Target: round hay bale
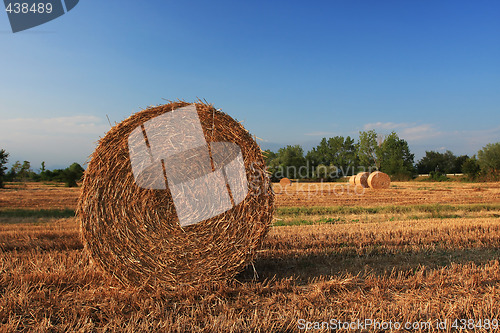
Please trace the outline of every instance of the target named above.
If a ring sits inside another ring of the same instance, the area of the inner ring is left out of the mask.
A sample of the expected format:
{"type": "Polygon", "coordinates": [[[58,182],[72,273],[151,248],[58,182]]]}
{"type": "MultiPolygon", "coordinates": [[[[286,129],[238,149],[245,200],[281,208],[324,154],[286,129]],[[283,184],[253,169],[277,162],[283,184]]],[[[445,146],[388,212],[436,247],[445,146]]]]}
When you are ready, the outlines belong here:
{"type": "Polygon", "coordinates": [[[76,213],[81,223],[84,247],[95,264],[124,284],[151,287],[160,285],[165,288],[173,289],[181,285],[197,285],[232,277],[252,261],[271,224],[274,207],[274,197],[260,148],[243,126],[224,113],[216,110],[213,106],[202,103],[171,102],[165,105],[149,108],[133,115],[115,126],[99,141],[86,170],[76,213]]]}
{"type": "Polygon", "coordinates": [[[361,172],[357,174],[355,178],[355,184],[364,188],[367,188],[368,186],[368,182],[367,182],[369,175],[369,173],[367,172],[361,172]]]}
{"type": "Polygon", "coordinates": [[[372,172],[369,176],[367,181],[370,188],[375,189],[386,189],[390,187],[391,180],[389,176],[388,175],[384,173],[379,171],[372,172]]]}
{"type": "Polygon", "coordinates": [[[286,178],[282,178],[280,181],[280,185],[283,186],[290,186],[292,185],[292,181],[290,179],[286,178]]]}
{"type": "Polygon", "coordinates": [[[355,183],[356,175],[352,175],[351,177],[350,175],[349,182],[349,183],[351,186],[355,186],[355,183]]]}

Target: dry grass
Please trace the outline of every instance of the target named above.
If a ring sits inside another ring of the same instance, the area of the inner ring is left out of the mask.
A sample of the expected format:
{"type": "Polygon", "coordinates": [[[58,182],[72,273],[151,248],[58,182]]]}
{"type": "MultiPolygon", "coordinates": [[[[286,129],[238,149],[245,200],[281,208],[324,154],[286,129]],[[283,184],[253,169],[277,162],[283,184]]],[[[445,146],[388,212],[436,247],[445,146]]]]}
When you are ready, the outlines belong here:
{"type": "MultiPolygon", "coordinates": [[[[397,205],[440,204],[463,204],[500,202],[500,183],[462,183],[458,182],[436,183],[410,182],[392,182],[390,188],[384,191],[356,188],[346,183],[294,183],[290,186],[283,187],[278,183],[272,185],[277,195],[275,199],[277,206],[286,207],[325,206],[353,206],[370,207],[384,205],[397,205]]],[[[26,183],[17,185],[7,184],[7,188],[0,191],[0,209],[52,209],[57,208],[62,209],[69,208],[75,210],[80,189],[51,186],[38,183],[26,183]]]]}
{"type": "Polygon", "coordinates": [[[0,209],[52,209],[56,208],[63,209],[68,208],[75,209],[80,191],[80,188],[69,188],[65,187],[61,184],[50,184],[50,185],[39,183],[8,183],[5,189],[0,190],[0,209]]]}
{"type": "Polygon", "coordinates": [[[365,188],[351,186],[347,183],[295,183],[285,188],[274,183],[274,189],[277,195],[276,200],[277,206],[291,207],[304,206],[355,206],[370,207],[382,205],[407,205],[430,204],[463,204],[500,202],[500,183],[461,183],[457,182],[441,183],[401,182],[392,182],[390,188],[382,191],[365,188]]]}
{"type": "MultiPolygon", "coordinates": [[[[119,331],[139,332],[152,331],[195,332],[297,332],[299,320],[316,321],[368,319],[403,322],[448,320],[448,332],[454,319],[500,319],[500,200],[490,204],[420,205],[374,205],[342,207],[283,207],[277,210],[277,218],[286,224],[298,220],[308,221],[311,225],[273,227],[259,252],[255,263],[231,281],[213,283],[202,287],[180,287],[177,291],[156,290],[151,292],[140,288],[127,288],[112,280],[106,279],[89,261],[83,250],[75,218],[0,216],[0,324],[3,331],[69,331],[94,332],[119,331]]],[[[498,189],[484,185],[466,184],[483,188],[480,193],[493,193],[498,189]]],[[[439,190],[438,186],[427,189],[412,189],[416,192],[439,190]]]]}

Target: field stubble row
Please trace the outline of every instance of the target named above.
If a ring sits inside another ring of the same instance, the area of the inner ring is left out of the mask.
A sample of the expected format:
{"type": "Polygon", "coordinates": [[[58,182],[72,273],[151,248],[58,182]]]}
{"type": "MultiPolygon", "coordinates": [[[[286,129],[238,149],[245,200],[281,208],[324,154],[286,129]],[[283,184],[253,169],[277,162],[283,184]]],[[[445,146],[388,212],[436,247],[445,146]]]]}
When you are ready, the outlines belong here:
{"type": "MultiPolygon", "coordinates": [[[[76,218],[53,219],[45,217],[0,217],[0,322],[5,330],[104,331],[108,330],[141,331],[161,330],[182,331],[296,331],[299,319],[318,321],[367,319],[409,321],[465,318],[482,319],[500,319],[500,266],[498,260],[500,240],[500,230],[497,205],[460,206],[455,217],[428,217],[425,205],[398,209],[394,206],[380,207],[363,212],[354,208],[347,214],[334,208],[300,208],[311,224],[298,226],[276,226],[272,228],[254,264],[232,280],[194,289],[183,287],[174,292],[162,290],[161,285],[153,292],[140,288],[124,287],[95,269],[84,252],[76,218]],[[322,218],[333,219],[335,223],[322,223],[322,218]]],[[[278,208],[278,219],[295,218],[292,208],[278,208]]]]}
{"type": "MultiPolygon", "coordinates": [[[[392,205],[449,204],[500,203],[500,183],[466,183],[456,182],[434,183],[414,181],[410,182],[393,182],[389,190],[376,190],[351,187],[348,183],[294,183],[290,186],[282,186],[278,184],[273,184],[273,188],[276,194],[276,203],[277,207],[336,206],[360,206],[364,207],[392,205]]],[[[16,184],[7,184],[7,188],[0,191],[0,209],[66,209],[75,209],[79,193],[79,188],[65,188],[57,184],[24,183],[16,184]]]]}

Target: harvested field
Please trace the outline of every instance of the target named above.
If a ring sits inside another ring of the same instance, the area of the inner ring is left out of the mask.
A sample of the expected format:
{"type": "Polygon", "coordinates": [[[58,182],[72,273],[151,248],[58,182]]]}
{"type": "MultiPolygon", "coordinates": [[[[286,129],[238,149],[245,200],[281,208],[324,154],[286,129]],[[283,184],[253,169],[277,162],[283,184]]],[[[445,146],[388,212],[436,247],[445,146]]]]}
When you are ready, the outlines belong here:
{"type": "Polygon", "coordinates": [[[61,184],[54,183],[52,184],[30,183],[11,183],[6,185],[6,188],[0,190],[0,209],[8,208],[9,209],[52,209],[56,208],[61,209],[67,208],[71,209],[75,209],[80,191],[80,188],[68,188],[61,184]]]}
{"type": "MultiPolygon", "coordinates": [[[[16,210],[0,208],[0,322],[3,331],[117,331],[232,332],[252,331],[271,332],[296,332],[306,324],[334,319],[342,321],[373,320],[418,324],[420,328],[406,331],[437,331],[424,325],[447,319],[447,328],[438,332],[457,331],[451,326],[456,319],[500,320],[500,187],[498,183],[471,184],[461,183],[394,183],[390,190],[366,192],[366,198],[351,204],[326,204],[333,196],[319,196],[306,201],[308,191],[300,190],[295,198],[300,204],[286,204],[286,195],[279,195],[275,222],[254,263],[233,280],[197,287],[180,286],[175,292],[157,288],[154,292],[123,286],[96,270],[83,251],[78,224],[74,217],[50,217],[59,211],[48,204],[38,206],[47,210],[34,211],[28,207],[16,210]],[[427,201],[417,200],[420,192],[427,201]],[[409,196],[405,202],[400,194],[409,196]],[[312,204],[319,199],[323,205],[312,204]]],[[[23,192],[30,198],[44,198],[39,192],[52,193],[50,187],[41,187],[23,192]]],[[[10,188],[0,191],[1,198],[9,197],[14,191],[10,188]]],[[[64,197],[74,189],[58,188],[64,197]]],[[[329,202],[349,202],[347,196],[329,202]]],[[[371,326],[365,331],[378,331],[371,326]]],[[[492,331],[483,328],[475,331],[492,331]]]]}
{"type": "Polygon", "coordinates": [[[295,183],[284,189],[278,184],[274,184],[277,206],[359,206],[400,205],[433,204],[439,203],[449,204],[491,203],[500,201],[500,183],[470,183],[450,182],[442,183],[420,182],[392,182],[389,189],[376,190],[351,186],[347,183],[295,183]]]}
{"type": "MultiPolygon", "coordinates": [[[[407,205],[440,203],[445,204],[463,204],[500,202],[500,183],[471,183],[449,182],[442,183],[422,182],[391,182],[391,188],[377,191],[369,188],[364,189],[351,186],[347,183],[297,183],[284,187],[278,183],[272,184],[276,194],[276,206],[360,206],[367,207],[383,205],[407,205]]],[[[27,183],[23,185],[7,184],[6,189],[0,190],[0,209],[46,209],[63,208],[75,209],[79,193],[79,188],[67,188],[60,185],[45,185],[37,183],[27,183]]]]}

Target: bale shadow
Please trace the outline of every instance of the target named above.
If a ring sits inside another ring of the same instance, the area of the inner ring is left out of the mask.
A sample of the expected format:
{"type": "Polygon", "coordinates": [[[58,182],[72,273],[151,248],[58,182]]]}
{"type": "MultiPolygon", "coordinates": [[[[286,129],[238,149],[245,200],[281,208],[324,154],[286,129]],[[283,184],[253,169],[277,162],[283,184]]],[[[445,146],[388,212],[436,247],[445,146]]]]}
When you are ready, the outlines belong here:
{"type": "Polygon", "coordinates": [[[341,276],[347,274],[356,276],[370,273],[379,276],[387,275],[394,271],[399,272],[415,271],[423,266],[429,269],[437,269],[450,266],[452,264],[464,264],[473,263],[477,265],[481,265],[500,258],[500,249],[493,247],[461,249],[440,249],[433,251],[426,251],[406,253],[369,255],[342,255],[337,252],[301,255],[296,254],[276,256],[258,256],[252,265],[248,265],[236,278],[239,282],[262,281],[272,279],[284,279],[293,278],[300,284],[308,284],[312,279],[328,276],[341,276]]]}

